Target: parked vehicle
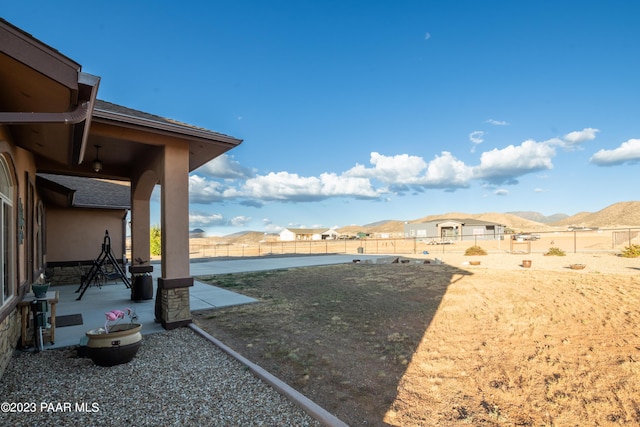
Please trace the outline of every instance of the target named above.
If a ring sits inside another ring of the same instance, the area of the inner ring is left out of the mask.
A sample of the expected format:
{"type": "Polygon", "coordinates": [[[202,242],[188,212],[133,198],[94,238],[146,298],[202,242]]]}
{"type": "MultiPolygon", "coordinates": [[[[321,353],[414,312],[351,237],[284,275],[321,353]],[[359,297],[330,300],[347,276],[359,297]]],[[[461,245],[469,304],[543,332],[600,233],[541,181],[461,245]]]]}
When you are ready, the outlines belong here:
{"type": "Polygon", "coordinates": [[[513,235],[513,240],[536,241],[535,240],[541,239],[541,236],[537,234],[525,233],[520,233],[518,234],[513,235]]]}
{"type": "Polygon", "coordinates": [[[445,239],[439,240],[433,239],[426,243],[430,245],[447,245],[454,244],[454,241],[449,239],[445,239]]]}

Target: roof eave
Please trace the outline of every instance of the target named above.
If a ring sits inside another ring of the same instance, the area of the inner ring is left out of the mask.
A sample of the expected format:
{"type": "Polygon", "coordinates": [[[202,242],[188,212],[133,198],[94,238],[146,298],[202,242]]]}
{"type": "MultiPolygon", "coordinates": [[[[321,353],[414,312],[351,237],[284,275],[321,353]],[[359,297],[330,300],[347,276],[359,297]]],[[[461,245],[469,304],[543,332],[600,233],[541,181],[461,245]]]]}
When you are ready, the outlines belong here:
{"type": "Polygon", "coordinates": [[[223,144],[229,146],[234,147],[240,144],[242,140],[226,135],[199,128],[190,127],[147,119],[100,109],[96,107],[93,111],[94,119],[101,119],[123,123],[130,125],[152,129],[156,131],[161,131],[172,134],[179,134],[184,136],[214,143],[223,144]]]}

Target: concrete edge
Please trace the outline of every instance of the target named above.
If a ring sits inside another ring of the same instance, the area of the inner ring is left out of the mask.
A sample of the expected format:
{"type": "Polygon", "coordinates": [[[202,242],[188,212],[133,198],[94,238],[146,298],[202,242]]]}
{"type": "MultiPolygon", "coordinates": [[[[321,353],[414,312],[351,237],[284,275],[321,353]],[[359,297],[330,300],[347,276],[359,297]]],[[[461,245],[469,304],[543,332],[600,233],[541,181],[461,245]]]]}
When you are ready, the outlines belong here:
{"type": "Polygon", "coordinates": [[[274,388],[278,392],[286,397],[326,427],[348,427],[348,425],[329,412],[270,373],[247,359],[196,325],[192,323],[187,326],[218,347],[223,351],[240,362],[253,372],[258,377],[274,388]]]}

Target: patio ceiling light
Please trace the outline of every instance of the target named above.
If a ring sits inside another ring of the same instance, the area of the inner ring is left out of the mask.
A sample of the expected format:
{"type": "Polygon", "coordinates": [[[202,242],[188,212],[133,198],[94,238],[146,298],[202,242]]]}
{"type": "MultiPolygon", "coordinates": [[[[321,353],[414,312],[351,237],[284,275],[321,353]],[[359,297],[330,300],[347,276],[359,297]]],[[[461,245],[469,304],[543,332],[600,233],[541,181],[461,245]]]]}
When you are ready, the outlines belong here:
{"type": "Polygon", "coordinates": [[[99,158],[99,149],[102,147],[99,145],[94,145],[96,148],[96,158],[93,162],[92,164],[93,166],[93,170],[96,172],[100,172],[102,169],[102,163],[99,158]]]}

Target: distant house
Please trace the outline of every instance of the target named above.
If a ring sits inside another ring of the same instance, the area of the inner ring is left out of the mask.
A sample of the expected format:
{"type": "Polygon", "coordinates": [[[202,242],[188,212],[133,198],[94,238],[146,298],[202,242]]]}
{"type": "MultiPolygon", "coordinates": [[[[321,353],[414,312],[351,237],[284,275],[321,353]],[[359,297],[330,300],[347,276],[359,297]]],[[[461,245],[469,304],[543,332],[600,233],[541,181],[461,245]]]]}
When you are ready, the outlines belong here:
{"type": "Polygon", "coordinates": [[[280,241],[306,241],[329,240],[337,239],[340,234],[333,229],[321,228],[317,229],[311,228],[286,228],[280,232],[280,241]]]}
{"type": "Polygon", "coordinates": [[[506,225],[468,218],[466,219],[445,219],[437,220],[421,223],[409,223],[404,225],[404,234],[406,238],[422,238],[430,240],[442,241],[493,240],[503,240],[506,225]]]}

